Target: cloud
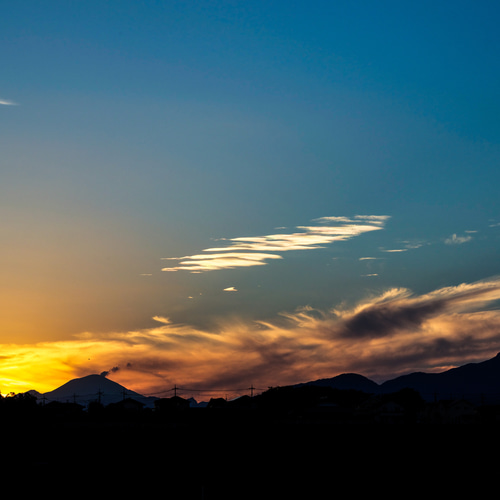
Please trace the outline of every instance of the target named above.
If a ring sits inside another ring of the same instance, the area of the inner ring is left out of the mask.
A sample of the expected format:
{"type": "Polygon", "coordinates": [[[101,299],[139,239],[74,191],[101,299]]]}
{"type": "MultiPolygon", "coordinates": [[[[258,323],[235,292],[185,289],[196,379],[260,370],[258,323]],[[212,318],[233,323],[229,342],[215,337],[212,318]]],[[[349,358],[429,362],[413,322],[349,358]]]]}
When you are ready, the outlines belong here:
{"type": "Polygon", "coordinates": [[[13,106],[17,105],[18,104],[14,102],[9,100],[4,99],[0,99],[0,105],[13,106]]]}
{"type": "Polygon", "coordinates": [[[239,267],[246,267],[264,265],[266,260],[273,259],[281,259],[282,257],[274,254],[260,253],[215,253],[211,254],[201,254],[176,258],[165,258],[161,260],[181,260],[177,266],[163,268],[162,271],[173,272],[171,271],[185,270],[195,272],[223,269],[233,269],[239,267]]]}
{"type": "Polygon", "coordinates": [[[357,311],[351,315],[345,315],[342,326],[339,330],[339,335],[348,338],[354,338],[367,337],[373,339],[390,336],[396,331],[412,331],[422,326],[423,322],[430,316],[437,313],[443,306],[442,301],[415,301],[402,300],[398,301],[392,301],[385,304],[376,303],[357,311]]]}
{"type": "Polygon", "coordinates": [[[399,253],[406,252],[410,250],[414,250],[420,248],[425,245],[428,245],[429,243],[425,241],[417,240],[412,241],[410,240],[399,241],[399,245],[395,248],[390,249],[384,248],[379,248],[380,252],[391,253],[399,253]]]}
{"type": "Polygon", "coordinates": [[[158,322],[166,324],[170,324],[171,323],[170,319],[162,316],[154,316],[152,319],[158,322]]]}
{"type": "Polygon", "coordinates": [[[407,249],[416,249],[420,248],[426,244],[426,242],[420,241],[404,241],[405,247],[407,249]]]}
{"type": "Polygon", "coordinates": [[[169,257],[161,260],[180,260],[177,266],[163,268],[162,271],[174,271],[185,270],[193,272],[200,272],[221,269],[233,269],[237,267],[244,267],[266,265],[268,259],[279,259],[284,258],[277,253],[292,251],[318,249],[337,241],[344,241],[368,232],[383,229],[385,223],[389,216],[359,215],[352,218],[344,217],[324,217],[312,220],[317,225],[297,226],[296,231],[288,233],[277,233],[261,236],[239,237],[221,241],[227,242],[226,246],[206,248],[202,251],[206,253],[176,258],[169,257]]]}
{"type": "Polygon", "coordinates": [[[357,215],[352,218],[341,216],[335,216],[323,217],[314,219],[314,221],[323,223],[338,222],[343,222],[349,224],[356,221],[363,221],[378,225],[383,225],[391,216],[367,215],[357,215]]]}
{"type": "Polygon", "coordinates": [[[451,245],[458,244],[462,244],[468,242],[472,240],[472,236],[457,236],[457,234],[453,234],[453,235],[446,239],[444,243],[451,245]]]}
{"type": "Polygon", "coordinates": [[[500,277],[438,289],[419,296],[404,288],[392,288],[368,297],[353,305],[342,304],[329,310],[318,310],[308,306],[277,315],[273,320],[250,321],[228,317],[208,332],[186,324],[176,324],[161,316],[155,317],[158,326],[136,331],[103,333],[87,332],[67,341],[41,343],[34,345],[1,345],[0,382],[2,389],[11,388],[14,380],[25,389],[50,390],[72,378],[102,371],[104,366],[124,367],[113,373],[113,379],[132,390],[150,394],[170,389],[175,383],[180,388],[235,391],[251,386],[264,389],[270,386],[285,385],[352,372],[359,373],[379,381],[412,371],[441,371],[450,367],[493,357],[500,349],[500,277]]]}
{"type": "Polygon", "coordinates": [[[111,373],[115,373],[120,370],[120,368],[116,366],[109,370],[101,372],[101,374],[99,375],[106,377],[111,373]]]}

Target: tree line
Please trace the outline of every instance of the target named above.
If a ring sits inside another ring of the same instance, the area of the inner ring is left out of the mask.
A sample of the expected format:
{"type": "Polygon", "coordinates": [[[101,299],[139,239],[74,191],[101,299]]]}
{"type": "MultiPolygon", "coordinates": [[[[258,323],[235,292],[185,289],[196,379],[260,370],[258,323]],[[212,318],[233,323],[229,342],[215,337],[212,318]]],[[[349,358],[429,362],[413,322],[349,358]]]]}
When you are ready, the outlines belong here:
{"type": "Polygon", "coordinates": [[[89,402],[86,406],[73,402],[52,401],[42,403],[31,393],[10,394],[4,397],[0,396],[0,418],[13,420],[50,421],[139,421],[188,423],[213,421],[226,422],[240,420],[252,421],[297,423],[306,422],[337,423],[362,422],[399,423],[415,423],[425,421],[436,423],[453,422],[459,423],[485,421],[500,421],[500,409],[486,405],[477,407],[464,401],[443,401],[428,403],[414,389],[403,389],[389,394],[375,395],[352,389],[340,389],[310,385],[297,387],[291,386],[270,388],[257,395],[247,395],[231,400],[223,398],[213,398],[202,408],[191,407],[190,401],[177,395],[156,399],[154,407],[146,407],[141,403],[125,396],[122,401],[105,405],[97,399],[89,402]]]}

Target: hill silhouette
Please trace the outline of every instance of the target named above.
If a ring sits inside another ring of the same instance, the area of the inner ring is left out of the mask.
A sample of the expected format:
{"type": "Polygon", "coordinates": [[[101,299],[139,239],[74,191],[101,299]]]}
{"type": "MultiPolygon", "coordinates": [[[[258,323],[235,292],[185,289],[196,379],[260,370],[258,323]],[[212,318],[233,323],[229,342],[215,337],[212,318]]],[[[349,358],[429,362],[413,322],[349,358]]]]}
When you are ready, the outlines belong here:
{"type": "MultiPolygon", "coordinates": [[[[354,373],[344,373],[331,378],[326,378],[299,383],[288,387],[302,388],[311,387],[331,388],[342,391],[355,391],[373,395],[381,395],[395,393],[405,389],[411,389],[419,393],[425,401],[462,398],[477,404],[482,403],[500,404],[500,352],[493,358],[482,362],[470,363],[438,373],[416,372],[394,378],[379,384],[362,375],[354,373]]],[[[142,395],[126,388],[103,375],[93,374],[69,381],[55,390],[41,394],[32,391],[28,392],[39,400],[77,403],[86,406],[89,402],[100,401],[104,406],[121,401],[125,398],[132,398],[147,407],[153,408],[158,397],[142,395]]],[[[196,403],[199,407],[205,403],[196,403]]]]}
{"type": "Polygon", "coordinates": [[[329,387],[340,390],[352,390],[361,391],[367,393],[379,393],[379,386],[377,383],[362,375],[354,373],[346,373],[330,378],[320,379],[296,385],[296,387],[306,386],[310,386],[312,385],[322,387],[329,387]]]}
{"type": "Polygon", "coordinates": [[[493,358],[482,362],[470,363],[438,373],[416,372],[394,378],[379,384],[361,375],[355,374],[343,374],[327,379],[321,379],[296,385],[313,385],[346,390],[347,389],[358,390],[373,394],[385,394],[394,393],[404,389],[412,389],[418,392],[425,401],[432,401],[437,399],[464,398],[476,403],[483,401],[491,403],[500,403],[500,352],[493,358]]]}
{"type": "Polygon", "coordinates": [[[468,364],[439,373],[430,373],[416,372],[387,381],[380,385],[380,392],[389,393],[397,391],[403,388],[411,388],[419,392],[425,400],[461,397],[476,402],[484,398],[492,402],[500,402],[500,353],[493,358],[482,362],[468,364]]]}

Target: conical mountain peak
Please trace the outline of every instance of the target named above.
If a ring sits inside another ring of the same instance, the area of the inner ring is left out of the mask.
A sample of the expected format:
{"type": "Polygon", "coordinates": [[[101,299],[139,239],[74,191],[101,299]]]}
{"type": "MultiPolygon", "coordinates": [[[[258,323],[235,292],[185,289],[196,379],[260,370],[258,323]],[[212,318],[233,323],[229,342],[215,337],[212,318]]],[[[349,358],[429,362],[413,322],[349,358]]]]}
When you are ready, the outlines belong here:
{"type": "Polygon", "coordinates": [[[156,398],[149,398],[132,391],[100,374],[91,374],[83,377],[70,380],[55,390],[43,394],[44,400],[65,402],[70,401],[85,405],[91,402],[96,401],[100,402],[105,405],[123,400],[125,398],[131,398],[148,405],[156,398]]]}

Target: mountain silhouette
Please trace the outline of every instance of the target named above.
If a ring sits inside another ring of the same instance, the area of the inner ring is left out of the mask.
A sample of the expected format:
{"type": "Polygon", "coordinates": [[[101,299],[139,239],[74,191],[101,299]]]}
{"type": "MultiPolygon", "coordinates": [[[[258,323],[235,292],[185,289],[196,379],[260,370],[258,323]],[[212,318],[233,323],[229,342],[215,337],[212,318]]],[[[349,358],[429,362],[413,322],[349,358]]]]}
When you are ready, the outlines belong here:
{"type": "Polygon", "coordinates": [[[353,374],[343,374],[330,378],[317,380],[297,385],[310,385],[325,386],[340,389],[350,389],[357,390],[372,394],[385,394],[394,393],[407,388],[412,389],[420,393],[423,399],[429,401],[440,399],[464,398],[473,402],[500,403],[500,352],[494,358],[481,362],[468,364],[437,373],[416,372],[394,378],[379,384],[361,375],[353,374]]]}
{"type": "Polygon", "coordinates": [[[384,393],[392,393],[404,388],[411,388],[419,392],[425,400],[463,397],[465,399],[474,400],[483,399],[496,402],[500,402],[500,353],[493,358],[479,363],[471,363],[439,373],[430,373],[416,372],[389,380],[380,385],[380,391],[384,393]]]}
{"type": "Polygon", "coordinates": [[[156,398],[144,396],[136,392],[132,391],[102,375],[94,374],[70,380],[58,388],[52,391],[37,395],[38,399],[42,398],[47,401],[74,402],[84,405],[94,401],[100,402],[105,406],[111,403],[115,403],[127,398],[131,398],[142,403],[148,407],[153,405],[156,398]]]}
{"type": "MultiPolygon", "coordinates": [[[[354,390],[370,394],[386,394],[395,393],[403,389],[412,389],[418,392],[425,401],[463,398],[475,403],[490,403],[500,404],[500,352],[494,358],[481,362],[471,363],[439,373],[416,372],[394,378],[379,384],[362,375],[354,373],[344,373],[331,378],[326,378],[295,384],[294,387],[311,386],[330,387],[341,390],[354,390]]],[[[111,403],[115,403],[127,398],[132,398],[148,407],[154,407],[154,401],[159,398],[145,396],[130,390],[102,375],[92,374],[81,378],[73,379],[52,391],[41,394],[29,391],[40,399],[47,401],[74,402],[84,405],[94,401],[99,401],[105,406],[111,403]]],[[[195,405],[193,400],[191,406],[195,405]]]]}
{"type": "Polygon", "coordinates": [[[341,390],[355,390],[367,393],[377,393],[379,390],[379,386],[377,383],[362,375],[354,373],[344,373],[346,374],[341,374],[332,378],[321,379],[296,385],[297,387],[311,385],[323,387],[330,387],[341,390]]]}

